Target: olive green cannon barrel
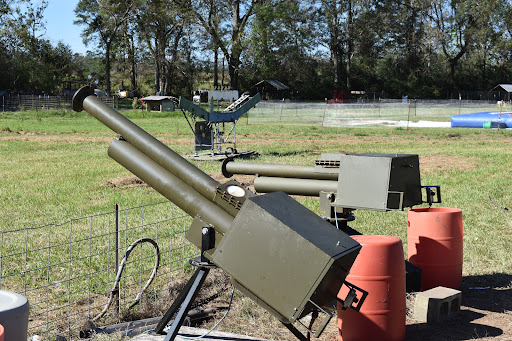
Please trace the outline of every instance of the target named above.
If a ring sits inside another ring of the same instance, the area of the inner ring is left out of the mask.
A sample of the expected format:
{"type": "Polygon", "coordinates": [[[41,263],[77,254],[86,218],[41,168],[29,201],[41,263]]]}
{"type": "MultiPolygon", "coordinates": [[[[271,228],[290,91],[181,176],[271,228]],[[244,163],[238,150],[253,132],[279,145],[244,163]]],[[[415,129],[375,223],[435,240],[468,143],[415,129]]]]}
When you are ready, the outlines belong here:
{"type": "Polygon", "coordinates": [[[318,197],[321,192],[326,192],[333,193],[337,191],[338,183],[337,181],[329,180],[303,179],[260,176],[254,179],[254,187],[257,192],[262,193],[268,193],[278,191],[282,191],[288,194],[292,195],[313,196],[318,197]]]}
{"type": "Polygon", "coordinates": [[[94,91],[91,87],[87,86],[77,91],[73,98],[73,108],[76,112],[84,110],[115,132],[119,134],[127,141],[136,148],[155,161],[195,190],[207,198],[212,199],[215,193],[219,183],[186,160],[164,144],[131,121],[116,111],[105,104],[94,95],[94,91]]]}
{"type": "Polygon", "coordinates": [[[117,162],[131,172],[136,175],[149,185],[171,201],[192,217],[199,216],[206,221],[213,225],[219,233],[224,234],[226,233],[233,221],[233,216],[217,206],[211,201],[192,189],[186,184],[164,168],[126,141],[116,139],[110,145],[108,151],[108,155],[117,162]]]}
{"type": "Polygon", "coordinates": [[[304,179],[333,180],[338,180],[339,168],[333,168],[331,172],[319,172],[315,166],[290,165],[278,164],[269,164],[245,162],[234,162],[234,159],[229,158],[223,162],[222,169],[223,175],[228,178],[236,174],[255,175],[271,177],[299,178],[304,179]]]}
{"type": "Polygon", "coordinates": [[[94,117],[114,131],[123,137],[114,141],[109,148],[109,154],[112,158],[152,187],[187,213],[193,217],[198,216],[215,227],[217,232],[224,234],[232,223],[233,215],[217,205],[213,201],[219,183],[183,158],[168,147],[119,113],[105,104],[96,97],[90,87],[84,87],[75,94],[73,100],[73,109],[76,111],[84,109],[94,117]]]}

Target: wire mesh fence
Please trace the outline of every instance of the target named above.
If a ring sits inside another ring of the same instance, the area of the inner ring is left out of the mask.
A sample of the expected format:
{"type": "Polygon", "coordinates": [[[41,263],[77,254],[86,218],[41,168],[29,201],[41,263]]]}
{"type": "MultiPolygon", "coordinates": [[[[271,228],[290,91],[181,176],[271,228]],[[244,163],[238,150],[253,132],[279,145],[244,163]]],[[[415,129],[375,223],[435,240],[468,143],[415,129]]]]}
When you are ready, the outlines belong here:
{"type": "MultiPolygon", "coordinates": [[[[186,241],[184,237],[191,219],[171,202],[163,202],[155,204],[126,209],[117,209],[112,212],[71,220],[64,223],[0,232],[0,289],[18,293],[26,297],[30,302],[29,335],[38,335],[50,341],[61,335],[69,340],[77,339],[84,324],[102,312],[115,285],[118,265],[131,244],[143,237],[152,239],[158,244],[160,255],[158,271],[152,283],[143,295],[143,301],[152,302],[167,297],[170,283],[187,278],[192,266],[187,261],[198,253],[196,247],[186,241]]],[[[156,267],[156,252],[152,243],[141,243],[133,248],[127,259],[114,301],[106,317],[113,321],[134,302],[156,267]]]]}
{"type": "MultiPolygon", "coordinates": [[[[68,96],[59,96],[37,95],[22,95],[6,94],[0,97],[0,101],[2,112],[8,111],[31,110],[72,110],[72,97],[68,96]]],[[[112,107],[116,107],[118,104],[116,98],[117,97],[103,96],[98,97],[105,103],[112,107]]]]}
{"type": "Polygon", "coordinates": [[[449,122],[452,116],[467,113],[489,111],[500,111],[498,105],[493,101],[443,100],[385,100],[381,99],[374,101],[365,101],[354,103],[336,103],[332,104],[307,102],[265,101],[260,102],[249,114],[248,123],[261,123],[268,122],[284,124],[308,124],[330,126],[339,126],[362,122],[378,124],[384,121],[416,121],[421,120],[444,121],[449,122]]]}

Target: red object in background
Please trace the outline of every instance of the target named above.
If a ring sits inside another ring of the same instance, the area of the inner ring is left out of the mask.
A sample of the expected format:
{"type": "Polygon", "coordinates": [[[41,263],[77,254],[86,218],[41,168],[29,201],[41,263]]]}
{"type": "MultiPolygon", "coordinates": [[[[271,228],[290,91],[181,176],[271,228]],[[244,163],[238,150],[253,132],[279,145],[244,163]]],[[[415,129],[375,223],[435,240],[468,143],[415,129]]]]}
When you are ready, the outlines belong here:
{"type": "MultiPolygon", "coordinates": [[[[405,266],[402,242],[399,238],[391,236],[369,235],[350,236],[363,246],[354,263],[346,280],[369,293],[359,312],[352,309],[341,310],[341,304],[338,304],[338,317],[339,341],[374,340],[384,341],[389,340],[401,340],[405,339],[406,313],[406,295],[405,266]]],[[[344,285],[337,296],[343,300],[349,291],[344,285]]]]}
{"type": "Polygon", "coordinates": [[[456,289],[460,288],[462,274],[463,252],[463,239],[462,210],[455,208],[420,208],[408,210],[408,257],[410,262],[414,265],[422,269],[421,282],[421,291],[427,290],[438,286],[442,286],[456,289]]]}
{"type": "Polygon", "coordinates": [[[333,99],[327,101],[328,104],[340,103],[344,103],[345,100],[349,99],[349,92],[347,92],[343,90],[333,90],[333,99]]]}

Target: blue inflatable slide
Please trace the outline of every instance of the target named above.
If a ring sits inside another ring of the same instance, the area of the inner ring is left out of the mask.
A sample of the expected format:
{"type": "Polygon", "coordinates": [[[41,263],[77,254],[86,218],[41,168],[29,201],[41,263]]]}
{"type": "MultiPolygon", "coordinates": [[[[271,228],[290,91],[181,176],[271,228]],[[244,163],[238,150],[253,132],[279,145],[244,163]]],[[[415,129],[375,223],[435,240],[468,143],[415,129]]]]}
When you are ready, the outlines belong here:
{"type": "Polygon", "coordinates": [[[466,114],[456,115],[451,117],[451,127],[481,128],[502,128],[512,128],[512,111],[504,111],[500,112],[481,112],[466,114]]]}

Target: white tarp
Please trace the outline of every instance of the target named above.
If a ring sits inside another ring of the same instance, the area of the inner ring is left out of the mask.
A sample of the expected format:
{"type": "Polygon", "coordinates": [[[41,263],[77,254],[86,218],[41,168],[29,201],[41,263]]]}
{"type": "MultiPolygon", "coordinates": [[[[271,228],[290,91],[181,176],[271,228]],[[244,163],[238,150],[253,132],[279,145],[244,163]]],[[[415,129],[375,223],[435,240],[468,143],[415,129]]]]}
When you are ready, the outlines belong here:
{"type": "Polygon", "coordinates": [[[238,90],[209,90],[208,93],[208,98],[210,99],[217,100],[234,101],[238,99],[239,97],[238,90]]]}

